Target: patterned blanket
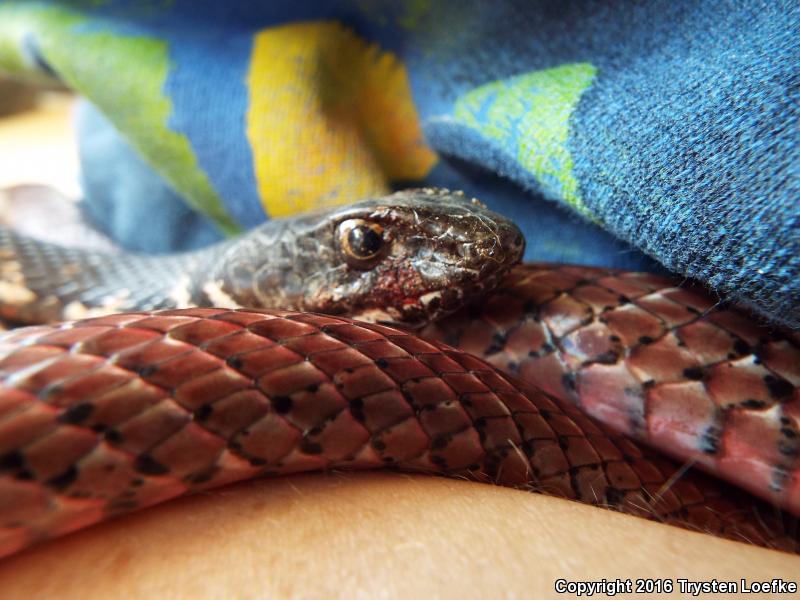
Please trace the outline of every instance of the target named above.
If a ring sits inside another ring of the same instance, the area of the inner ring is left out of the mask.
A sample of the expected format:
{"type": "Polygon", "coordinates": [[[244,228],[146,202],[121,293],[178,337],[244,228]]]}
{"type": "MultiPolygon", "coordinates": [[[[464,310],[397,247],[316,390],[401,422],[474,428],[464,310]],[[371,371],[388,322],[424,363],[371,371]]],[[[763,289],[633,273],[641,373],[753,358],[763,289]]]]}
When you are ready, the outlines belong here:
{"type": "Polygon", "coordinates": [[[796,1],[636,2],[541,0],[465,1],[425,0],[163,1],[87,0],[40,2],[0,0],[0,70],[41,82],[55,77],[87,99],[78,119],[86,210],[97,225],[130,249],[157,251],[196,247],[273,218],[411,185],[439,185],[462,189],[518,220],[528,237],[527,258],[648,269],[662,268],[695,278],[779,321],[800,327],[800,6],[796,1]]]}

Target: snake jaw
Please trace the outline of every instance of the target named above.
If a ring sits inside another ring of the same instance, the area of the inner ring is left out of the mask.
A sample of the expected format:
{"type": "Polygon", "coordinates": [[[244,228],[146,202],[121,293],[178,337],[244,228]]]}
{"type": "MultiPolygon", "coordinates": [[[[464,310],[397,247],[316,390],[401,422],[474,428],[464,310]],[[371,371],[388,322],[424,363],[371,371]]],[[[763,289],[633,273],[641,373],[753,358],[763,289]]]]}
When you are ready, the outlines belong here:
{"type": "MultiPolygon", "coordinates": [[[[348,312],[354,319],[400,327],[412,330],[421,328],[431,322],[445,317],[458,310],[474,299],[479,298],[496,287],[509,272],[514,265],[501,263],[491,272],[482,276],[477,273],[470,274],[471,280],[466,277],[457,285],[446,286],[434,289],[424,288],[424,281],[419,276],[411,278],[420,286],[413,290],[392,288],[399,297],[390,301],[385,298],[383,302],[356,308],[352,307],[348,312]]],[[[380,298],[380,295],[374,294],[372,298],[380,298]]],[[[393,278],[387,278],[390,283],[393,278]]]]}

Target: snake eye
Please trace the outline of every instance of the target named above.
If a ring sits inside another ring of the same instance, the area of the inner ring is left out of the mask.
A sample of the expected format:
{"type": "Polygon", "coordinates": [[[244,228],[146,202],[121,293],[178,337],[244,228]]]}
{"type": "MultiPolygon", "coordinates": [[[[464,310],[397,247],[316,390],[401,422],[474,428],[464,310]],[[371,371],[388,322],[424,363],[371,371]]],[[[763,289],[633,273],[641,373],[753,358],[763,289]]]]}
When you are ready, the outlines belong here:
{"type": "Polygon", "coordinates": [[[351,261],[360,264],[371,260],[379,254],[384,245],[383,228],[378,224],[359,219],[349,219],[342,222],[339,226],[339,242],[347,258],[351,261]]]}

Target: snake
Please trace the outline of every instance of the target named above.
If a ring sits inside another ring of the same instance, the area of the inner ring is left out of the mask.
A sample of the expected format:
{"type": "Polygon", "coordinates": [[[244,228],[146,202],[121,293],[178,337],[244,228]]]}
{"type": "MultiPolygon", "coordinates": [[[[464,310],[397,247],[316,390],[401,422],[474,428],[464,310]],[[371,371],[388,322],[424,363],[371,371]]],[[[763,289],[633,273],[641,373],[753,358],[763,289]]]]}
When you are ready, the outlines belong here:
{"type": "Polygon", "coordinates": [[[517,225],[461,193],[426,187],[297,217],[270,221],[241,236],[195,252],[150,256],[61,247],[0,228],[0,316],[23,326],[0,335],[0,556],[9,556],[32,545],[182,495],[252,478],[317,470],[387,468],[471,479],[564,497],[687,528],[797,553],[798,385],[800,381],[800,340],[797,333],[760,323],[744,309],[715,300],[701,286],[651,274],[564,265],[520,264],[525,244],[517,225]]]}

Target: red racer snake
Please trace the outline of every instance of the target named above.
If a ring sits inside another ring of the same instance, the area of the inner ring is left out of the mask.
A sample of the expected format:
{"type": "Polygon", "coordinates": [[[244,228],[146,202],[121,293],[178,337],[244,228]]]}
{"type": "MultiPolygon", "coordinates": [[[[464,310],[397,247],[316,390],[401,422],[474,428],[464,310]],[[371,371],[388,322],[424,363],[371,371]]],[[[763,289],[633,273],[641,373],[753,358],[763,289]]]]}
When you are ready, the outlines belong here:
{"type": "Polygon", "coordinates": [[[8,555],[33,543],[190,492],[253,477],[332,468],[392,468],[445,474],[536,490],[776,548],[797,550],[792,517],[726,484],[685,469],[684,461],[715,471],[793,512],[798,513],[797,416],[800,376],[800,340],[795,332],[761,328],[737,309],[719,307],[703,293],[655,276],[576,267],[525,265],[514,269],[487,300],[424,329],[429,342],[396,329],[329,316],[283,311],[194,309],[112,315],[64,325],[32,327],[6,333],[0,342],[0,554],[8,555]],[[681,460],[677,464],[612,431],[612,427],[661,447],[681,460]],[[575,408],[575,403],[611,426],[601,425],[575,408]],[[509,377],[494,369],[483,358],[514,375],[509,377]]]}

